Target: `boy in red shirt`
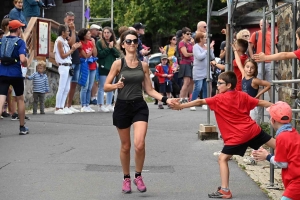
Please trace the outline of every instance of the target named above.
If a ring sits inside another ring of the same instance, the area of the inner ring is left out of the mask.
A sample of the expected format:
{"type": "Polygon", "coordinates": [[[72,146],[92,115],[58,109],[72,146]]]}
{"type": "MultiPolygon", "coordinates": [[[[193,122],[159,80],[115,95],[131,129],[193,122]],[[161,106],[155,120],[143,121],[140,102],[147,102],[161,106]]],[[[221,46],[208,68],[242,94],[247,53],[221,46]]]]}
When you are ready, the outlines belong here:
{"type": "MultiPolygon", "coordinates": [[[[235,47],[236,45],[236,50],[239,56],[243,66],[245,65],[245,61],[249,58],[248,57],[246,53],[246,52],[248,48],[248,41],[247,41],[243,39],[237,39],[236,42],[235,47]]],[[[242,91],[242,75],[239,69],[235,59],[233,61],[233,70],[237,77],[237,79],[236,90],[241,91],[242,91]]]]}
{"type": "Polygon", "coordinates": [[[285,189],[283,195],[282,200],[286,200],[299,199],[300,193],[300,169],[300,136],[298,132],[294,129],[290,123],[292,119],[292,111],[289,105],[285,102],[279,101],[267,109],[269,112],[271,117],[270,121],[272,126],[276,131],[276,152],[275,156],[268,153],[268,151],[262,148],[253,152],[254,158],[258,160],[267,160],[278,167],[282,168],[282,179],[285,189]]]}
{"type": "Polygon", "coordinates": [[[178,110],[185,108],[207,104],[215,113],[216,120],[223,139],[225,144],[219,157],[219,162],[221,181],[221,187],[215,192],[208,194],[209,198],[220,198],[229,199],[233,197],[229,189],[229,173],[228,160],[234,155],[238,155],[243,156],[247,148],[250,147],[257,150],[261,145],[265,144],[275,149],[275,139],[263,131],[260,127],[250,116],[250,111],[257,106],[269,107],[273,104],[264,100],[256,99],[244,92],[235,90],[237,78],[233,71],[228,71],[222,73],[219,75],[217,85],[219,93],[213,97],[204,99],[198,99],[188,103],[180,104],[177,102],[173,102],[172,108],[178,110]]]}
{"type": "MultiPolygon", "coordinates": [[[[171,78],[173,77],[173,73],[172,68],[169,64],[168,61],[168,57],[166,54],[162,54],[161,59],[161,63],[159,64],[155,67],[156,69],[155,74],[158,78],[159,84],[159,91],[163,96],[166,92],[168,98],[172,97],[171,96],[172,89],[172,85],[171,78]]],[[[158,108],[160,109],[164,109],[164,108],[161,101],[159,101],[158,104],[158,108]]]]}

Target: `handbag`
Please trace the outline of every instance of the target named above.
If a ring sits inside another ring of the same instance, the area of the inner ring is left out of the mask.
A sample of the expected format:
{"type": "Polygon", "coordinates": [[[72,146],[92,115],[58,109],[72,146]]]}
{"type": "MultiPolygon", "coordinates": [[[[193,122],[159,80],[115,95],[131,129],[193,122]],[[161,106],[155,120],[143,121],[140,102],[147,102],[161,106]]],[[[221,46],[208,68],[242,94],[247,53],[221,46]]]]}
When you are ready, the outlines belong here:
{"type": "Polygon", "coordinates": [[[74,76],[74,71],[73,67],[70,67],[69,70],[69,74],[70,76],[74,76]]]}

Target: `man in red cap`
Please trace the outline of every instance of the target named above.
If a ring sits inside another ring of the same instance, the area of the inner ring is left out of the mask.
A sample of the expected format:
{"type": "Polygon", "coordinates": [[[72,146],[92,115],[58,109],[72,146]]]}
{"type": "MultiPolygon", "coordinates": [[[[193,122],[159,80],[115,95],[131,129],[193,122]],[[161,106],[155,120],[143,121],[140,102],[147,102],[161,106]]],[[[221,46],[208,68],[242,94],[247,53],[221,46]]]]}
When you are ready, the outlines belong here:
{"type": "Polygon", "coordinates": [[[267,110],[270,114],[271,117],[270,120],[272,126],[276,131],[276,154],[274,155],[269,154],[267,150],[260,148],[259,150],[253,151],[253,155],[255,159],[260,160],[267,160],[282,169],[282,179],[285,189],[285,190],[281,199],[284,200],[299,199],[300,195],[300,169],[299,171],[300,163],[300,136],[296,129],[294,129],[290,123],[292,119],[292,111],[290,106],[284,102],[280,101],[275,104],[271,105],[267,110]]]}
{"type": "Polygon", "coordinates": [[[24,41],[20,38],[22,31],[22,27],[26,26],[17,20],[13,20],[9,22],[9,27],[10,35],[5,37],[1,38],[0,45],[0,62],[1,60],[0,67],[0,109],[4,104],[8,90],[10,85],[12,85],[15,92],[18,105],[18,114],[20,122],[20,130],[19,135],[25,135],[29,133],[29,129],[24,126],[25,114],[25,106],[23,92],[24,94],[24,83],[22,74],[21,65],[27,67],[26,49],[26,45],[24,41]]]}

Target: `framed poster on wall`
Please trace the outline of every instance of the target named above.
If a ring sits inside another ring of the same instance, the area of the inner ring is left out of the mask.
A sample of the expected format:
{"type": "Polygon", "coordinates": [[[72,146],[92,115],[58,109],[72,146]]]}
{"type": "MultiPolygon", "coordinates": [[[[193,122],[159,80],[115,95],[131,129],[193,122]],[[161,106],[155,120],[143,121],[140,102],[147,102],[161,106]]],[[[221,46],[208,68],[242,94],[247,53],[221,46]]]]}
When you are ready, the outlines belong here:
{"type": "Polygon", "coordinates": [[[37,56],[44,56],[48,57],[49,55],[49,34],[50,26],[49,22],[44,20],[38,19],[37,28],[37,39],[38,37],[37,44],[37,56]]]}

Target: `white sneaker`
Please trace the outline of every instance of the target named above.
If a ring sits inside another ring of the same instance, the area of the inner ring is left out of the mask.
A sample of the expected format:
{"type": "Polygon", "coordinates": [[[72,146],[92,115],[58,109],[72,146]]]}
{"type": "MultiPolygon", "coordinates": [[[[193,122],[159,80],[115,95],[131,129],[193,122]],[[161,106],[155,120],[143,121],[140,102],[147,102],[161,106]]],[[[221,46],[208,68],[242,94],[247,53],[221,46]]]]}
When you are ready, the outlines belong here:
{"type": "Polygon", "coordinates": [[[190,107],[190,111],[196,111],[196,108],[194,107],[190,107]]]}
{"type": "Polygon", "coordinates": [[[66,112],[72,114],[75,112],[71,110],[67,107],[65,107],[64,110],[66,112]]]}
{"type": "Polygon", "coordinates": [[[76,109],[72,106],[68,108],[70,110],[74,112],[75,113],[81,112],[80,111],[76,109]]]}
{"type": "Polygon", "coordinates": [[[114,112],[114,107],[112,105],[108,105],[107,107],[106,105],[106,110],[107,108],[110,112],[114,112]]]}
{"type": "Polygon", "coordinates": [[[209,109],[208,108],[207,105],[202,105],[202,109],[205,110],[209,109]]]}
{"type": "Polygon", "coordinates": [[[58,109],[60,110],[55,110],[54,114],[61,115],[66,115],[67,113],[62,109],[58,109]]]}
{"type": "Polygon", "coordinates": [[[216,151],[218,152],[214,152],[213,155],[215,156],[219,156],[221,153],[221,151],[216,151]]]}
{"type": "Polygon", "coordinates": [[[246,157],[243,159],[244,163],[246,163],[248,165],[255,165],[258,163],[256,161],[253,157],[249,156],[251,157],[246,157]]]}
{"type": "Polygon", "coordinates": [[[81,112],[89,112],[91,111],[87,108],[89,107],[84,106],[81,108],[81,112]]]}
{"type": "Polygon", "coordinates": [[[98,109],[99,112],[105,112],[106,113],[110,111],[103,105],[101,106],[99,106],[98,109]]]}
{"type": "Polygon", "coordinates": [[[85,108],[91,112],[95,112],[95,110],[94,110],[89,106],[88,106],[85,108]]]}

